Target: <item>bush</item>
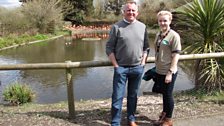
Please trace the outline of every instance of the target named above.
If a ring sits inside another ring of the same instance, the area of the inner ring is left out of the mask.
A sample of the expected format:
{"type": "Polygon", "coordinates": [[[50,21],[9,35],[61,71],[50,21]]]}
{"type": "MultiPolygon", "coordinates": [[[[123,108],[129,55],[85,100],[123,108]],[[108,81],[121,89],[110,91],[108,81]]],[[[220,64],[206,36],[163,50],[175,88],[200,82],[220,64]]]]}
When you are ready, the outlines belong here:
{"type": "Polygon", "coordinates": [[[32,1],[28,1],[22,6],[21,11],[31,24],[32,22],[32,27],[39,30],[37,31],[40,33],[51,33],[55,31],[53,30],[58,28],[56,27],[61,27],[63,22],[63,13],[64,7],[69,6],[65,4],[59,2],[59,0],[34,0],[32,1]],[[50,25],[50,29],[49,27],[50,25]]]}
{"type": "Polygon", "coordinates": [[[6,88],[3,92],[3,96],[5,101],[9,101],[10,103],[14,105],[18,105],[30,102],[32,102],[34,98],[34,93],[31,89],[31,88],[24,84],[15,83],[7,87],[6,88]]]}
{"type": "Polygon", "coordinates": [[[32,26],[32,23],[29,23],[28,18],[24,16],[25,15],[21,13],[20,9],[16,8],[17,9],[4,9],[0,10],[0,33],[2,36],[6,36],[10,34],[15,34],[15,33],[19,35],[22,33],[23,33],[30,30],[32,26]]]}
{"type": "Polygon", "coordinates": [[[24,33],[27,33],[31,35],[34,35],[38,33],[49,33],[54,34],[55,31],[61,29],[63,24],[63,15],[64,15],[63,11],[68,9],[66,9],[70,5],[65,2],[61,2],[58,0],[29,0],[25,2],[24,1],[23,6],[13,9],[9,9],[1,8],[0,6],[0,36],[6,36],[10,34],[16,34],[20,35],[24,33]]]}
{"type": "Polygon", "coordinates": [[[171,0],[173,1],[167,0],[160,0],[158,3],[158,0],[146,0],[142,2],[140,6],[139,11],[140,12],[138,17],[139,19],[140,20],[150,26],[155,26],[156,23],[157,25],[157,16],[156,16],[159,11],[162,10],[167,10],[172,11],[176,9],[174,8],[177,8],[185,4],[186,4],[187,1],[193,1],[191,0],[171,0]]]}

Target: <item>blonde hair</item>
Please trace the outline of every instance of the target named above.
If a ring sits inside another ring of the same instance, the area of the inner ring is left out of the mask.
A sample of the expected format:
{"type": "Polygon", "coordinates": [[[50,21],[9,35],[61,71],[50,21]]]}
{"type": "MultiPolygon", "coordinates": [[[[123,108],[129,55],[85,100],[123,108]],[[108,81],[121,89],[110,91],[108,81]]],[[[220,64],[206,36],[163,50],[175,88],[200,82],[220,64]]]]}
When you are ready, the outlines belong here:
{"type": "Polygon", "coordinates": [[[172,13],[170,11],[162,10],[163,11],[159,11],[157,14],[157,18],[160,16],[164,15],[168,15],[170,20],[172,20],[173,16],[172,18],[172,13]]]}

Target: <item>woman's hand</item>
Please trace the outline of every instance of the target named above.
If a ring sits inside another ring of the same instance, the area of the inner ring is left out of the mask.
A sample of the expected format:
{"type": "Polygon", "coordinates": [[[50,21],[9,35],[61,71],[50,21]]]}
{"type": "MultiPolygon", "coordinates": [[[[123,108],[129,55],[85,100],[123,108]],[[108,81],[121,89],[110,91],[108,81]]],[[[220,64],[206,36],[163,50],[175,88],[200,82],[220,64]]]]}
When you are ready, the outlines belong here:
{"type": "Polygon", "coordinates": [[[173,73],[169,72],[166,74],[165,83],[168,84],[172,81],[172,74],[173,73]]]}

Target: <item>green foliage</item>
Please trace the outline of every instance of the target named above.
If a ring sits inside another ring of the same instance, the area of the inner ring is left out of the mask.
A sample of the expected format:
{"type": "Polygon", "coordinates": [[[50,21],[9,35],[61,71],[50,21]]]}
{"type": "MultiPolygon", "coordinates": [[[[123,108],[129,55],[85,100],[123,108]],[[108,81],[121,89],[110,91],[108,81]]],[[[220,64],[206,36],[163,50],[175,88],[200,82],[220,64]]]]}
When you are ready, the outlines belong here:
{"type": "Polygon", "coordinates": [[[157,16],[156,16],[159,11],[162,10],[169,10],[171,11],[177,7],[178,7],[184,4],[182,0],[171,0],[173,1],[167,0],[160,0],[158,3],[158,0],[144,0],[140,6],[139,10],[139,14],[138,18],[146,24],[150,26],[154,26],[154,28],[156,23],[157,25],[157,16]]]}
{"type": "Polygon", "coordinates": [[[38,40],[42,40],[47,39],[53,36],[57,35],[68,34],[70,34],[66,31],[59,31],[61,32],[56,31],[55,34],[55,35],[47,34],[37,34],[33,35],[25,34],[19,35],[15,34],[11,34],[7,36],[0,38],[0,49],[2,48],[11,46],[21,44],[28,43],[32,41],[38,40]]]}
{"type": "Polygon", "coordinates": [[[83,24],[84,22],[85,17],[91,15],[93,11],[93,1],[91,0],[63,0],[66,2],[71,4],[72,8],[70,8],[65,11],[65,15],[64,20],[67,21],[71,21],[73,25],[74,24],[83,24]]]}
{"type": "Polygon", "coordinates": [[[183,95],[189,96],[193,96],[198,98],[201,99],[205,97],[213,95],[210,93],[206,93],[208,92],[204,89],[202,88],[200,89],[192,89],[181,92],[183,95]]]}
{"type": "Polygon", "coordinates": [[[207,90],[202,88],[200,89],[192,89],[185,91],[183,91],[179,93],[175,93],[175,96],[185,96],[196,97],[196,98],[201,100],[204,101],[210,101],[218,103],[222,103],[223,105],[224,101],[224,92],[219,90],[214,90],[210,92],[207,92],[207,90]]]}
{"type": "Polygon", "coordinates": [[[3,92],[4,99],[5,101],[9,101],[11,103],[15,105],[23,104],[25,103],[32,102],[34,97],[34,93],[28,86],[23,84],[24,85],[17,83],[15,83],[7,87],[6,88],[3,92]]]}
{"type": "Polygon", "coordinates": [[[139,12],[140,12],[138,18],[145,23],[151,26],[155,24],[157,24],[157,19],[156,15],[157,13],[156,9],[157,11],[159,7],[159,3],[154,2],[154,0],[146,0],[148,1],[144,1],[141,6],[140,5],[139,12]]]}
{"type": "Polygon", "coordinates": [[[49,30],[49,26],[51,27],[50,29],[52,29],[52,27],[62,27],[63,15],[64,8],[68,6],[64,3],[61,3],[60,0],[31,0],[33,1],[28,1],[22,6],[21,11],[22,13],[32,26],[32,28],[37,28],[39,33],[47,33],[52,32],[47,30],[49,30]]]}
{"type": "Polygon", "coordinates": [[[31,24],[29,23],[27,17],[26,19],[22,13],[21,13],[20,9],[16,8],[18,9],[4,9],[0,10],[0,35],[4,35],[3,36],[16,33],[18,34],[28,32],[26,31],[30,31],[31,24]]]}
{"type": "Polygon", "coordinates": [[[34,40],[35,39],[30,36],[26,34],[18,36],[19,35],[13,34],[11,34],[5,37],[2,37],[0,40],[0,48],[11,46],[18,44],[20,44],[30,41],[34,40]]]}
{"type": "MultiPolygon", "coordinates": [[[[200,42],[196,43],[196,47],[194,46],[195,50],[192,51],[195,53],[206,53],[218,51],[222,51],[223,50],[220,46],[220,42],[215,40],[218,38],[223,37],[223,36],[218,35],[224,31],[224,1],[222,0],[194,0],[193,3],[188,3],[185,7],[183,11],[179,12],[184,15],[182,21],[189,26],[188,28],[196,34],[197,34],[198,39],[202,41],[203,42],[200,42]]],[[[193,46],[195,42],[192,42],[193,46]]]]}
{"type": "MultiPolygon", "coordinates": [[[[189,3],[185,6],[184,7],[182,11],[180,8],[179,12],[182,16],[181,15],[180,21],[183,22],[188,25],[187,28],[188,28],[186,32],[190,32],[194,33],[195,40],[198,40],[196,41],[189,41],[188,44],[189,45],[185,50],[192,53],[205,53],[220,52],[224,50],[223,46],[224,18],[224,1],[222,0],[194,0],[193,2],[189,3]]],[[[197,74],[196,77],[196,86],[199,88],[204,88],[208,91],[216,90],[217,88],[220,90],[224,88],[224,79],[223,62],[220,62],[220,60],[214,59],[207,59],[205,60],[201,60],[197,62],[196,67],[197,74]]]]}
{"type": "Polygon", "coordinates": [[[61,2],[61,0],[32,0],[34,1],[29,0],[22,4],[24,5],[20,7],[15,9],[1,9],[0,7],[0,35],[5,36],[9,35],[10,34],[16,34],[20,35],[26,33],[32,35],[39,33],[49,33],[54,34],[56,30],[61,29],[62,29],[64,12],[65,11],[69,8],[68,4],[64,2],[61,2]]]}
{"type": "Polygon", "coordinates": [[[204,98],[207,100],[212,101],[213,101],[217,103],[221,103],[224,104],[224,92],[222,91],[215,91],[211,93],[213,94],[204,98]]]}
{"type": "Polygon", "coordinates": [[[46,35],[40,34],[38,34],[33,37],[38,40],[43,40],[48,38],[48,36],[46,35]]]}
{"type": "Polygon", "coordinates": [[[93,17],[100,19],[104,18],[105,14],[103,13],[105,12],[104,9],[104,3],[99,0],[96,0],[95,3],[95,7],[93,17]]]}
{"type": "Polygon", "coordinates": [[[93,4],[93,0],[88,0],[84,3],[86,3],[86,10],[84,10],[86,15],[87,16],[91,16],[93,12],[94,9],[93,4]]]}

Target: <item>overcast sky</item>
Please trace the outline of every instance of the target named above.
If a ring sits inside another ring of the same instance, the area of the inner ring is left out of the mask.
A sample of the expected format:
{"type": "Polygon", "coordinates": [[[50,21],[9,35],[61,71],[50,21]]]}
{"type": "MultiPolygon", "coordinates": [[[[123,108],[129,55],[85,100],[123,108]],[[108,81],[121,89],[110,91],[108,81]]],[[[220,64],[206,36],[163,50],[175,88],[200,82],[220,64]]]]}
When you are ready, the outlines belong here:
{"type": "Polygon", "coordinates": [[[22,4],[18,1],[20,0],[0,0],[0,6],[6,7],[7,8],[11,8],[20,6],[22,4]]]}

